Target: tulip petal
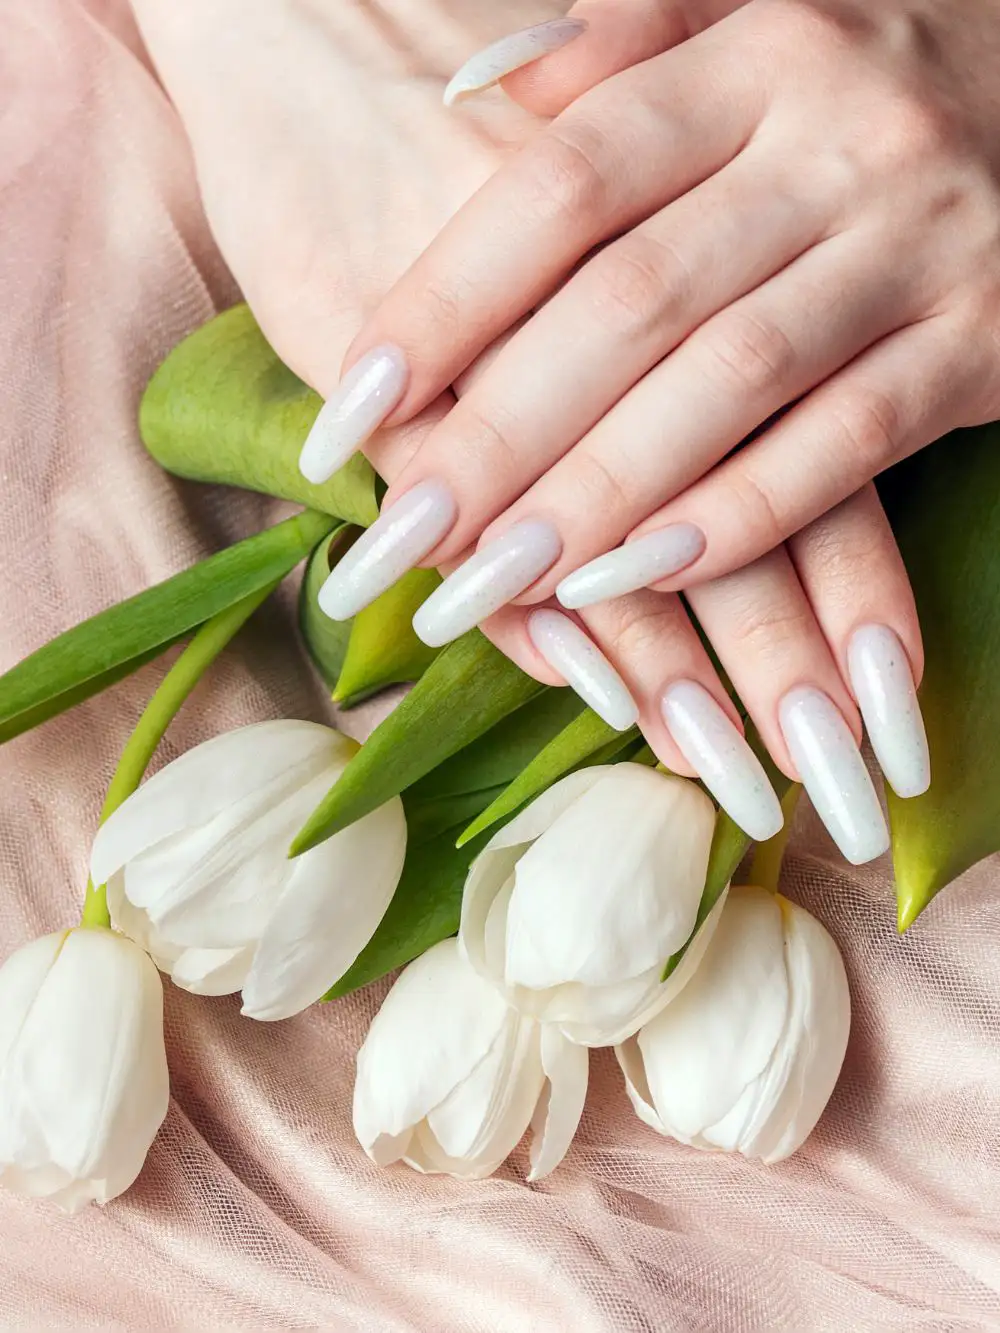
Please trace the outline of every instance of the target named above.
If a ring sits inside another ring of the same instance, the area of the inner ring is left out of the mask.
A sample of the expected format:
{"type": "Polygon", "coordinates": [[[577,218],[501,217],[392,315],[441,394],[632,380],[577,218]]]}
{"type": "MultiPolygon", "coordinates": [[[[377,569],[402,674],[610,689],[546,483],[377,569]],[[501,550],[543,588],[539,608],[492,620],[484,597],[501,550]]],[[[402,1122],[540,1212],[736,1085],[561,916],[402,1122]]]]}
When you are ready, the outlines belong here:
{"type": "Polygon", "coordinates": [[[376,1156],[381,1137],[396,1138],[417,1125],[463,1081],[492,1047],[507,1020],[509,1009],[501,995],[469,966],[453,938],[437,944],[400,973],[373,1022],[358,1054],[354,1101],[354,1128],[358,1139],[369,1155],[376,1156]]]}
{"type": "Polygon", "coordinates": [[[605,769],[601,779],[575,800],[524,853],[515,867],[516,883],[507,918],[506,983],[539,989],[571,980],[596,986],[619,983],[659,965],[687,941],[695,925],[715,824],[715,809],[708,797],[693,783],[627,762],[605,769]]]}
{"type": "Polygon", "coordinates": [[[405,860],[407,828],[401,800],[397,796],[295,860],[284,891],[261,938],[243,988],[243,1014],[261,1020],[288,1018],[318,1000],[349,968],[375,932],[395,892],[405,860]]]}
{"type": "Polygon", "coordinates": [[[210,949],[188,948],[181,951],[170,971],[171,979],[176,985],[190,993],[207,996],[219,996],[234,993],[242,988],[253,958],[253,948],[246,947],[233,949],[210,949]]]}
{"type": "Polygon", "coordinates": [[[570,1042],[556,1029],[544,1025],[541,1030],[541,1062],[548,1084],[539,1101],[532,1122],[533,1137],[530,1152],[531,1169],[528,1177],[529,1181],[539,1180],[551,1172],[563,1160],[575,1134],[584,1109],[589,1075],[589,1055],[586,1049],[570,1042]]]}
{"type": "Polygon", "coordinates": [[[615,1054],[624,1075],[627,1095],[639,1119],[659,1133],[665,1135],[670,1133],[656,1111],[649,1088],[643,1056],[636,1037],[632,1037],[615,1047],[615,1054]]]}
{"type": "Polygon", "coordinates": [[[182,754],[147,780],[97,831],[91,855],[91,874],[94,884],[106,883],[113,873],[151,846],[185,830],[200,827],[225,810],[258,796],[267,805],[272,786],[290,791],[325,769],[345,767],[358,745],[331,728],[310,722],[286,719],[257,724],[226,732],[182,754]]]}
{"type": "Polygon", "coordinates": [[[653,1103],[670,1134],[685,1142],[722,1121],[742,1097],[747,1087],[765,1071],[784,1030],[790,1001],[785,965],[781,911],[770,894],[758,888],[732,888],[716,929],[699,968],[678,997],[640,1030],[638,1038],[653,1103]]]}
{"type": "Polygon", "coordinates": [[[63,930],[35,939],[9,956],[0,967],[0,1069],[4,1064],[19,1038],[36,995],[43,985],[69,933],[63,930]]]}

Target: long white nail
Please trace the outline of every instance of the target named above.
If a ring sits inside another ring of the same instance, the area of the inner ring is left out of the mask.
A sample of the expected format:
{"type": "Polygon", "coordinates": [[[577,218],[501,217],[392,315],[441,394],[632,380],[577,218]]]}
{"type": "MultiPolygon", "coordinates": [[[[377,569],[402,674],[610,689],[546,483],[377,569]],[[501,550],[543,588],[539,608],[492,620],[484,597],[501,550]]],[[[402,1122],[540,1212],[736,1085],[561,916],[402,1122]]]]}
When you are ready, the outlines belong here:
{"type": "Polygon", "coordinates": [[[543,22],[500,39],[472,56],[457,72],[446,87],[443,98],[445,106],[451,106],[458,100],[488,88],[510,73],[561,48],[581,35],[588,28],[584,20],[562,18],[543,22]]]}
{"type": "Polygon", "coordinates": [[[779,721],[790,754],[815,809],[846,859],[853,864],[860,865],[882,854],[889,847],[889,833],[872,781],[846,721],[827,695],[814,687],[800,686],[788,692],[779,704],[779,721]]]}
{"type": "Polygon", "coordinates": [[[663,696],[661,708],[664,721],[680,751],[724,810],[753,840],[762,841],[776,835],[784,821],[780,803],[759,760],[721,706],[703,686],[692,680],[680,680],[668,687],[663,696]]]}
{"type": "Polygon", "coordinates": [[[706,539],[701,529],[691,523],[673,524],[634,540],[585,564],[562,580],[555,591],[558,599],[567,609],[576,609],[635,591],[677,573],[695,561],[705,551],[706,539]]]}
{"type": "Polygon", "coordinates": [[[433,648],[444,645],[472,628],[533,584],[560,556],[562,544],[558,531],[550,522],[543,520],[522,520],[473,555],[436,590],[419,609],[413,619],[414,630],[422,641],[433,648]]]}
{"type": "Polygon", "coordinates": [[[907,653],[896,633],[885,625],[869,624],[855,630],[848,646],[848,670],[873,749],[886,778],[897,795],[903,798],[914,797],[926,791],[930,784],[930,763],[926,734],[907,653]]]}
{"type": "Polygon", "coordinates": [[[534,646],[545,660],[598,716],[617,731],[625,731],[637,722],[638,706],[620,675],[588,635],[569,618],[557,611],[544,608],[530,613],[527,622],[527,631],[534,646]]]}
{"type": "Polygon", "coordinates": [[[299,468],[307,480],[316,484],[324,482],[351,458],[399,403],[405,393],[409,373],[404,354],[398,347],[387,344],[375,348],[359,360],[347,373],[334,393],[324,404],[307,436],[300,455],[299,468]]]}
{"type": "Polygon", "coordinates": [[[349,619],[374,600],[428,554],[452,528],[458,513],[457,504],[448,486],[437,479],[427,479],[406,492],[365,531],[334,568],[320,590],[318,597],[319,608],[329,617],[338,621],[349,619]]]}

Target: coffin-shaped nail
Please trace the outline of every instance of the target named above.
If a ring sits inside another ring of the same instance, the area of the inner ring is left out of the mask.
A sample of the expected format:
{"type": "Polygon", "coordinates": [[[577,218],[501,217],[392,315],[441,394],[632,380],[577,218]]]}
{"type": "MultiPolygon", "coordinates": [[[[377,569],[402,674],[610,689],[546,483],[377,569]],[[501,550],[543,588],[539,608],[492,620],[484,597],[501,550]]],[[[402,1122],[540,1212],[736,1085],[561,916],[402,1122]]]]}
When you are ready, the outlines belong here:
{"type": "Polygon", "coordinates": [[[862,864],[884,853],[889,845],[889,833],[874,787],[859,749],[843,716],[827,695],[815,687],[799,686],[788,692],[779,703],[779,719],[783,735],[798,773],[816,811],[844,856],[852,864],[862,864]]]}
{"type": "Polygon", "coordinates": [[[694,562],[705,551],[706,539],[701,529],[692,524],[679,523],[651,532],[585,564],[562,580],[555,591],[558,599],[567,609],[576,609],[632,592],[675,574],[694,562]]]}
{"type": "Polygon", "coordinates": [[[443,98],[445,106],[451,106],[458,100],[488,88],[510,73],[561,48],[581,35],[588,28],[584,20],[562,18],[543,22],[500,39],[473,55],[457,72],[446,87],[443,98]]]}
{"type": "Polygon", "coordinates": [[[413,619],[414,630],[422,641],[433,647],[444,645],[472,628],[529,587],[560,557],[562,545],[558,530],[547,520],[523,520],[475,553],[442,584],[420,608],[413,619]]]}
{"type": "Polygon", "coordinates": [[[598,716],[617,731],[625,731],[638,720],[638,709],[634,699],[618,672],[588,635],[568,617],[555,610],[543,608],[531,613],[527,620],[527,631],[534,646],[542,657],[598,716]]]}
{"type": "Polygon", "coordinates": [[[898,636],[886,625],[870,624],[857,628],[848,644],[848,666],[850,678],[873,749],[886,778],[897,795],[903,798],[914,797],[926,791],[930,784],[930,765],[927,739],[908,656],[898,636]]]}
{"type": "Polygon", "coordinates": [[[680,680],[670,685],[664,693],[661,706],[664,722],[681,752],[719,804],[750,838],[762,841],[774,836],[784,823],[780,802],[759,760],[725,711],[704,686],[692,680],[680,680]]]}
{"type": "Polygon", "coordinates": [[[401,401],[407,387],[408,369],[404,354],[399,348],[387,344],[375,348],[359,360],[347,373],[331,397],[324,403],[304,443],[299,460],[300,470],[307,480],[316,484],[324,482],[350,459],[401,401]]]}
{"type": "Polygon", "coordinates": [[[436,479],[428,479],[414,486],[380,514],[379,518],[365,531],[334,568],[320,590],[318,597],[319,608],[332,619],[342,621],[354,616],[423,559],[443,538],[453,526],[458,514],[456,501],[446,484],[436,479]]]}

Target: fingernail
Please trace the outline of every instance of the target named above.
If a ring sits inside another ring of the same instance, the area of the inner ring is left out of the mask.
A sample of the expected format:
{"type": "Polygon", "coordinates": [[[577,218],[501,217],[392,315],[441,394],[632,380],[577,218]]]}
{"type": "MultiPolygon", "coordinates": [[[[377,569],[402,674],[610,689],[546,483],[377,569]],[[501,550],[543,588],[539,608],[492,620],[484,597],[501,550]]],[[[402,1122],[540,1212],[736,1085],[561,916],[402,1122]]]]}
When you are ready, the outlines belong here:
{"type": "Polygon", "coordinates": [[[419,638],[429,646],[441,647],[475,626],[533,584],[559,557],[562,547],[561,539],[553,524],[544,520],[524,520],[514,525],[501,536],[474,554],[442,584],[420,608],[413,619],[413,627],[419,638]]]}
{"type": "Polygon", "coordinates": [[[351,618],[392,585],[431,551],[451,529],[457,519],[458,507],[450,488],[438,479],[427,479],[408,490],[366,530],[338,563],[322,586],[318,595],[319,608],[332,619],[339,621],[351,618]]]}
{"type": "Polygon", "coordinates": [[[622,546],[585,564],[562,580],[556,590],[557,599],[568,609],[576,609],[635,591],[678,572],[695,561],[705,551],[706,539],[701,529],[691,523],[673,524],[626,543],[622,546]]]}
{"type": "Polygon", "coordinates": [[[870,624],[858,628],[852,636],[848,648],[848,668],[851,682],[874,751],[884,775],[897,795],[903,798],[914,797],[926,791],[930,784],[930,764],[926,734],[907,653],[899,637],[886,625],[870,624]]]}
{"type": "Polygon", "coordinates": [[[404,395],[409,373],[404,354],[398,347],[387,344],[375,348],[363,357],[349,370],[332,396],[326,400],[310,430],[300,454],[299,467],[306,479],[315,484],[323,483],[351,458],[399,403],[404,395]]]}
{"type": "Polygon", "coordinates": [[[638,718],[638,707],[620,675],[588,635],[570,619],[557,611],[545,608],[530,613],[527,622],[527,630],[532,643],[539,653],[593,711],[609,725],[619,731],[624,731],[635,724],[638,718]]]}
{"type": "Polygon", "coordinates": [[[846,859],[857,866],[869,861],[886,851],[889,845],[889,833],[871,780],[858,747],[842,714],[825,694],[816,688],[802,686],[789,691],[779,703],[779,719],[783,735],[799,775],[817,813],[846,859]]]}
{"type": "Polygon", "coordinates": [[[445,106],[451,106],[457,101],[491,86],[510,73],[561,48],[581,35],[588,28],[584,20],[562,18],[543,22],[500,39],[472,56],[457,72],[446,87],[443,98],[445,106]]]}
{"type": "Polygon", "coordinates": [[[702,685],[692,680],[680,680],[667,687],[661,705],[664,722],[681,752],[719,804],[742,830],[756,841],[763,841],[775,835],[784,823],[780,802],[759,760],[722,707],[702,685]]]}

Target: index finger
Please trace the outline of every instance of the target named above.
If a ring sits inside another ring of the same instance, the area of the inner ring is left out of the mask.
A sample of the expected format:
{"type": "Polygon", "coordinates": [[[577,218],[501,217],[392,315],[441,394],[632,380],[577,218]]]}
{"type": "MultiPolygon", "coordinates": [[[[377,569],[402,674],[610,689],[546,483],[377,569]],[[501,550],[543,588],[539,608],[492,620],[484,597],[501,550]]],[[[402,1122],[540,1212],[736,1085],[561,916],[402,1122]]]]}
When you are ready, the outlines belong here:
{"type": "Polygon", "coordinates": [[[756,121],[746,86],[713,49],[712,29],[686,44],[615,76],[583,96],[494,175],[455,216],[385,298],[350,348],[344,365],[349,368],[375,346],[398,348],[408,372],[406,390],[387,421],[403,422],[437,396],[494,339],[551,293],[592,248],[650,215],[725,166],[743,147],[756,121]]]}

